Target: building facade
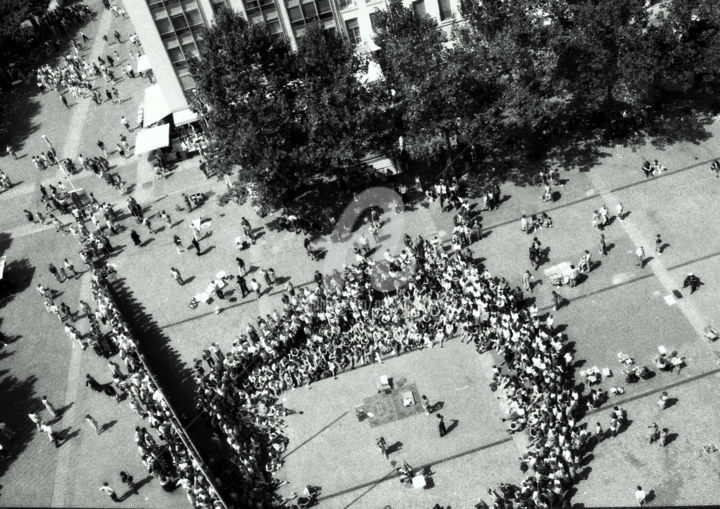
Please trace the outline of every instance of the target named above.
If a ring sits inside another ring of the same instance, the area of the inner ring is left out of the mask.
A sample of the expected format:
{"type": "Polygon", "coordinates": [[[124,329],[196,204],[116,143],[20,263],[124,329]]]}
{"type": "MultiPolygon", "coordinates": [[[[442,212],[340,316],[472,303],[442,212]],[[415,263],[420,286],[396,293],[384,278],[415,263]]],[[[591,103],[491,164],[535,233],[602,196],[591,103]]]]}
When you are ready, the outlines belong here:
{"type": "MultiPolygon", "coordinates": [[[[266,25],[270,32],[287,39],[293,48],[297,48],[297,39],[301,37],[309,24],[319,22],[327,29],[337,32],[361,49],[372,48],[374,14],[387,6],[386,0],[131,0],[125,2],[125,7],[137,31],[169,110],[174,113],[188,108],[186,94],[195,89],[195,83],[191,76],[188,63],[190,58],[198,55],[203,43],[201,36],[202,28],[212,25],[216,13],[222,8],[230,8],[242,14],[250,23],[266,25]]],[[[431,16],[442,26],[448,28],[459,19],[459,0],[406,0],[418,14],[431,16]]]]}

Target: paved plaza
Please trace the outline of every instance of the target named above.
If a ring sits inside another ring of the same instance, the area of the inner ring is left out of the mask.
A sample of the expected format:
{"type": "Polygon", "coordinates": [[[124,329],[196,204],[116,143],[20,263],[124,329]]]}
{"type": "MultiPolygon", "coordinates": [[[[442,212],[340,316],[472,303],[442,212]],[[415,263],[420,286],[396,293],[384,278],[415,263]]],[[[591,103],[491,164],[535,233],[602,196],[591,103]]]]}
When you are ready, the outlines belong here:
{"type": "MultiPolygon", "coordinates": [[[[587,171],[560,169],[565,185],[557,202],[543,205],[540,186],[500,185],[505,199],[499,209],[482,213],[485,237],[472,245],[473,254],[494,274],[520,286],[523,272],[530,269],[526,251],[534,235],[549,249],[548,259],[535,274],[534,298],[542,314],[551,312],[575,346],[578,369],[610,367],[615,376],[602,381],[602,389],[621,385],[626,391],[584,418],[591,429],[598,420],[606,429],[613,404],[626,408],[630,424],[624,432],[597,445],[572,502],[588,507],[632,505],[637,484],[654,491],[651,505],[695,505],[716,503],[720,453],[702,454],[703,445],[720,442],[720,402],[716,396],[720,379],[719,348],[701,337],[706,324],[720,325],[720,228],[714,219],[720,215],[720,180],[708,170],[711,161],[719,157],[720,121],[705,126],[705,141],[608,147],[587,171]],[[565,260],[576,264],[585,248],[593,254],[594,268],[579,286],[558,290],[569,302],[555,313],[543,269],[565,260]],[[626,385],[616,354],[625,352],[649,367],[660,346],[677,351],[687,360],[682,370],[626,385]],[[628,216],[603,231],[610,250],[605,257],[598,253],[599,233],[591,227],[592,212],[605,203],[612,213],[621,201],[628,216]],[[555,225],[529,236],[519,230],[520,217],[545,210],[555,225]],[[673,432],[672,443],[665,449],[647,444],[648,428],[653,421],[673,432]],[[644,160],[658,159],[669,171],[647,180],[639,168],[644,160]],[[693,295],[680,287],[687,272],[698,274],[704,285],[693,295]],[[654,404],[663,390],[677,401],[663,412],[654,404]],[[644,268],[636,267],[634,251],[641,244],[650,258],[644,268]],[[652,253],[658,232],[667,245],[660,256],[652,253]]],[[[77,240],[26,220],[22,209],[42,210],[38,187],[62,179],[55,168],[39,173],[30,157],[45,148],[41,133],[50,138],[62,157],[97,154],[98,138],[113,148],[121,132],[120,115],[134,121],[147,82],[139,78],[118,83],[124,103],[96,105],[83,98],[66,110],[55,92],[40,95],[33,86],[15,88],[6,99],[0,142],[11,136],[21,158],[0,157],[0,167],[16,185],[0,195],[0,255],[8,256],[7,272],[19,275],[12,291],[4,291],[0,305],[0,331],[12,341],[0,355],[0,397],[6,402],[2,419],[17,432],[10,460],[0,463],[0,506],[106,507],[109,499],[97,489],[107,480],[124,496],[118,473],[125,469],[140,481],[147,477],[133,440],[133,429],[143,421],[127,404],[91,392],[83,385],[86,372],[105,382],[111,377],[104,360],[71,344],[57,319],[45,312],[35,287],[39,282],[62,291],[59,299],[77,310],[79,299],[90,299],[89,274],[59,285],[47,271],[47,264],[70,256],[79,268],[77,240]],[[43,395],[65,411],[53,427],[65,431],[67,441],[57,448],[27,420],[27,412],[40,409],[43,395]],[[97,436],[82,419],[89,412],[107,429],[97,436]]],[[[289,445],[278,478],[288,482],[279,492],[285,497],[309,484],[321,486],[320,507],[429,508],[438,503],[466,509],[501,482],[519,482],[523,438],[506,433],[503,402],[489,388],[492,353],[478,354],[455,338],[443,347],[411,353],[288,392],[282,401],[296,413],[286,417],[289,445]],[[355,418],[355,407],[374,392],[376,379],[382,374],[405,378],[433,401],[443,401],[441,413],[458,425],[441,441],[434,418],[421,414],[375,428],[355,418]],[[433,482],[423,491],[403,487],[374,444],[378,435],[403,444],[389,456],[429,470],[433,482]]],[[[258,298],[231,293],[222,303],[187,305],[220,271],[235,273],[235,256],[241,256],[259,281],[259,269],[273,267],[280,280],[310,286],[316,269],[328,274],[352,261],[352,237],[339,242],[321,237],[315,244],[327,250],[325,258],[315,263],[306,255],[299,234],[272,231],[248,204],[219,206],[216,199],[226,184],[203,178],[197,158],[182,162],[168,180],[156,181],[145,155],[123,160],[116,153],[109,158],[135,198],[154,215],[167,209],[175,226],[167,228],[155,217],[156,235],[138,229],[147,246],[135,247],[129,237],[130,224],[112,240],[119,250],[111,260],[123,282],[168,340],[167,348],[186,369],[214,341],[226,351],[248,323],[280,307],[280,288],[258,298]],[[174,250],[173,233],[190,242],[189,222],[203,215],[213,223],[201,243],[203,256],[174,250]],[[242,233],[241,216],[262,232],[255,246],[239,253],[233,241],[242,233]],[[211,196],[206,204],[189,214],[175,208],[183,205],[181,193],[200,191],[211,196]],[[178,267],[187,284],[180,286],[170,277],[170,266],[178,267]]],[[[403,233],[450,237],[453,214],[440,212],[437,202],[397,214],[386,212],[378,258],[386,248],[399,250],[403,233]]],[[[134,31],[127,20],[113,17],[97,0],[89,3],[98,14],[83,30],[91,38],[83,54],[92,59],[112,51],[100,37],[117,29],[126,37],[134,31]]],[[[168,494],[149,476],[136,495],[129,495],[122,506],[159,508],[188,506],[181,489],[168,494]]],[[[73,184],[122,207],[123,196],[86,171],[72,178],[73,184]]],[[[75,326],[85,331],[88,322],[82,318],[75,326]]],[[[127,59],[128,42],[119,51],[127,59]]]]}

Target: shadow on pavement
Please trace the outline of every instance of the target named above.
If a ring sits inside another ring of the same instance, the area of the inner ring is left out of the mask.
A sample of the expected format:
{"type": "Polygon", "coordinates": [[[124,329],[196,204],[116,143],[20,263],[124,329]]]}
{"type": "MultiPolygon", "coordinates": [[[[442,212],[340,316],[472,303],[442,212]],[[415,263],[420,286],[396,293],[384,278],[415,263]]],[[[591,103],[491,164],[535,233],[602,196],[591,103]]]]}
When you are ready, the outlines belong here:
{"type": "Polygon", "coordinates": [[[3,403],[2,421],[7,426],[5,433],[0,432],[0,439],[8,452],[5,460],[0,462],[0,479],[9,468],[12,463],[24,450],[31,440],[36,429],[26,414],[41,406],[40,401],[35,395],[35,388],[36,378],[31,376],[23,380],[8,374],[8,370],[1,370],[0,375],[0,399],[3,403]]]}

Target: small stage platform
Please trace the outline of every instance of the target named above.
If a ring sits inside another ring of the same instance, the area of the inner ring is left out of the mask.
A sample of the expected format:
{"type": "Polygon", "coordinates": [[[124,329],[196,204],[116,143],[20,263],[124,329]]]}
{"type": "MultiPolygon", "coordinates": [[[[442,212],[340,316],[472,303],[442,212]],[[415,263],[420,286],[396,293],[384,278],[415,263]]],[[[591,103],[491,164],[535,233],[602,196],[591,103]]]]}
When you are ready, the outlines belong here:
{"type": "Polygon", "coordinates": [[[375,427],[416,415],[423,412],[420,395],[415,384],[405,384],[403,380],[398,382],[389,389],[381,390],[376,395],[365,398],[363,404],[355,408],[357,417],[360,421],[367,420],[371,427],[375,427]]]}

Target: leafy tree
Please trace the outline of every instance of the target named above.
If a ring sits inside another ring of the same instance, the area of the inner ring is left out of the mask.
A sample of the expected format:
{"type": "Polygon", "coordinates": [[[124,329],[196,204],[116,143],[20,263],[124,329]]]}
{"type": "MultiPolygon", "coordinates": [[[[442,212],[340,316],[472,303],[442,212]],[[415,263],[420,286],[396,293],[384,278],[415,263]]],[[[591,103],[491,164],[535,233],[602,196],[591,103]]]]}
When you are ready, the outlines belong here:
{"type": "Polygon", "coordinates": [[[321,181],[348,179],[359,167],[359,160],[373,143],[361,106],[368,94],[355,76],[362,67],[351,48],[341,39],[317,26],[309,26],[299,44],[298,52],[293,52],[287,42],[272,35],[262,26],[249,25],[243,17],[225,9],[217,16],[215,25],[204,33],[205,44],[199,59],[192,62],[191,68],[198,85],[199,109],[204,111],[214,143],[214,163],[223,168],[240,167],[239,178],[242,187],[250,186],[257,204],[267,211],[290,205],[294,198],[314,187],[321,181]]]}
{"type": "Polygon", "coordinates": [[[380,48],[376,56],[385,77],[385,84],[391,91],[390,108],[395,114],[396,133],[404,138],[404,148],[412,158],[435,158],[453,147],[454,139],[462,143],[474,138],[478,129],[478,121],[494,92],[494,87],[487,79],[486,65],[480,61],[481,53],[473,54],[449,42],[434,20],[426,16],[418,16],[411,7],[405,7],[400,0],[392,0],[386,10],[377,13],[375,42],[380,48]]]}

